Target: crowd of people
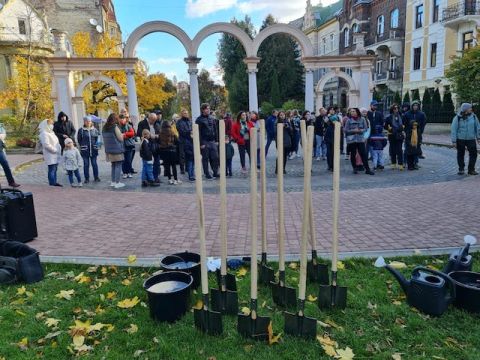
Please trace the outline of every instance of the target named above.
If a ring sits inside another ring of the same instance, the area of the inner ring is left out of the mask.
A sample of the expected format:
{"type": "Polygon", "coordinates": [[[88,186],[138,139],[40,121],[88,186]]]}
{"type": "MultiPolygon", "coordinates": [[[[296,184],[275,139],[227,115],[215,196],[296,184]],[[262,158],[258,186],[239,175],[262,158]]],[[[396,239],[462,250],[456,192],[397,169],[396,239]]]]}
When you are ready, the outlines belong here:
{"type": "MultiPolygon", "coordinates": [[[[121,179],[130,179],[137,173],[132,166],[138,141],[142,163],[141,180],[144,187],[150,186],[155,187],[161,184],[161,164],[169,185],[182,185],[177,168],[190,182],[195,180],[192,123],[187,110],[183,109],[180,116],[174,115],[172,119],[163,119],[161,111],[152,112],[139,122],[136,131],[130,119],[128,111],[124,109],[119,114],[111,113],[101,129],[94,126],[91,116],[84,117],[83,127],[77,131],[65,113],[60,113],[55,123],[51,120],[45,120],[40,125],[40,136],[45,162],[48,167],[48,183],[53,186],[61,186],[57,180],[57,165],[62,164],[72,187],[79,187],[90,181],[90,166],[93,173],[93,181],[100,182],[97,160],[100,146],[104,146],[107,161],[111,163],[111,187],[118,189],[125,186],[121,179]],[[83,166],[83,181],[79,173],[83,166]]],[[[423,158],[422,139],[427,120],[419,102],[392,105],[386,118],[378,108],[378,102],[372,101],[369,108],[351,108],[342,113],[338,107],[320,108],[317,116],[309,112],[274,110],[265,121],[266,137],[265,154],[276,139],[277,124],[284,124],[283,139],[283,169],[286,174],[287,161],[301,156],[301,120],[305,121],[307,126],[313,126],[315,131],[313,155],[316,161],[326,160],[326,169],[333,172],[334,134],[334,122],[340,122],[342,131],[340,149],[346,160],[350,160],[353,173],[364,172],[370,176],[385,169],[384,150],[389,143],[390,167],[395,170],[419,170],[419,160],[423,158]]],[[[238,150],[242,174],[248,172],[246,158],[257,157],[257,166],[266,159],[260,159],[260,141],[255,155],[250,151],[250,128],[260,129],[259,115],[255,112],[240,111],[235,117],[225,115],[225,139],[219,139],[218,121],[207,104],[201,104],[201,114],[195,121],[199,128],[203,173],[206,179],[219,178],[219,142],[224,140],[226,147],[226,176],[232,177],[232,160],[238,150]]],[[[458,156],[459,175],[464,174],[464,163],[465,147],[469,152],[468,174],[475,175],[476,147],[476,141],[480,141],[480,126],[470,104],[462,104],[459,114],[452,121],[452,141],[457,148],[458,156]]]]}

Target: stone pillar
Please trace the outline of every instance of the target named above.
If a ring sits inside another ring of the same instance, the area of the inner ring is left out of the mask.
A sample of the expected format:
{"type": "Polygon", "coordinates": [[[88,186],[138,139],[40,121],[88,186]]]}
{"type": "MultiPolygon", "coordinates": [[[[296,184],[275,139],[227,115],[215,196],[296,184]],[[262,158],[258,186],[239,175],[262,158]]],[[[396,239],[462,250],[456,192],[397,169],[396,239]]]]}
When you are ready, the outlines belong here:
{"type": "Polygon", "coordinates": [[[359,106],[369,108],[369,104],[373,97],[373,90],[374,88],[372,80],[372,71],[373,63],[369,60],[362,63],[359,70],[359,74],[356,75],[359,80],[357,84],[359,92],[359,106]]]}
{"type": "Polygon", "coordinates": [[[52,33],[55,47],[55,56],[60,57],[70,57],[70,54],[66,46],[66,39],[67,33],[56,29],[52,29],[51,32],[52,33]]]}
{"type": "Polygon", "coordinates": [[[366,107],[367,109],[370,107],[360,104],[359,103],[359,96],[360,92],[357,90],[350,90],[348,96],[348,106],[351,107],[366,107]]]}
{"type": "Polygon", "coordinates": [[[323,102],[323,98],[324,92],[322,91],[317,91],[316,94],[316,105],[315,114],[318,114],[319,109],[324,106],[323,102]]]}
{"type": "Polygon", "coordinates": [[[83,97],[74,97],[72,98],[73,104],[73,108],[75,115],[76,121],[75,126],[77,130],[81,128],[83,125],[83,118],[86,114],[85,106],[83,97]]]}
{"type": "Polygon", "coordinates": [[[311,112],[314,111],[314,84],[313,69],[307,68],[305,71],[305,110],[307,110],[311,112]]]}
{"type": "Polygon", "coordinates": [[[253,111],[258,112],[259,108],[258,104],[258,100],[257,81],[256,74],[258,71],[257,66],[260,61],[260,58],[252,57],[244,59],[244,61],[247,65],[248,80],[249,90],[249,111],[253,111]]]}
{"type": "Polygon", "coordinates": [[[127,86],[128,106],[129,110],[130,118],[134,126],[138,126],[137,125],[140,119],[139,118],[138,102],[136,90],[135,75],[135,69],[126,69],[127,81],[127,86]]]}
{"type": "Polygon", "coordinates": [[[121,110],[126,109],[128,110],[126,106],[126,97],[124,96],[117,96],[118,108],[119,114],[121,110]]]}
{"type": "Polygon", "coordinates": [[[199,94],[198,75],[198,64],[201,59],[194,57],[190,57],[183,60],[188,64],[188,71],[190,78],[190,93],[191,111],[192,121],[195,121],[200,115],[200,105],[201,107],[199,94]]]}
{"type": "Polygon", "coordinates": [[[73,121],[75,125],[76,115],[73,110],[72,104],[73,86],[72,82],[73,80],[71,76],[70,71],[58,71],[53,71],[52,87],[56,88],[51,92],[56,94],[55,104],[54,108],[55,110],[54,119],[56,119],[58,113],[62,111],[73,121]]]}

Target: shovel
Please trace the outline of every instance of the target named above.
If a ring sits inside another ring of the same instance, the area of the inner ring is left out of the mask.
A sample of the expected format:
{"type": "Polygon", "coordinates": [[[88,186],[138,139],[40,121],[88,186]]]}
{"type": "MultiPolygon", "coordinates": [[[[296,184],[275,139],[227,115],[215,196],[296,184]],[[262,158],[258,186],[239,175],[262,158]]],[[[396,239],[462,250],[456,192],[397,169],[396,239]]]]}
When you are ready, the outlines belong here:
{"type": "MultiPolygon", "coordinates": [[[[311,260],[307,264],[307,270],[308,280],[314,283],[318,283],[322,285],[329,285],[328,267],[326,264],[322,264],[318,263],[318,258],[316,248],[316,232],[314,220],[313,201],[311,190],[311,188],[306,190],[308,190],[310,194],[310,202],[309,217],[310,237],[310,241],[312,248],[312,256],[311,260]]],[[[301,129],[302,143],[306,143],[306,125],[305,121],[301,121],[301,129]]],[[[305,161],[305,156],[304,159],[304,169],[306,164],[305,161]]]]}
{"type": "Polygon", "coordinates": [[[277,126],[277,183],[278,205],[278,222],[279,226],[278,231],[279,255],[279,283],[271,282],[272,297],[275,304],[284,307],[296,306],[296,292],[295,288],[287,287],[285,279],[285,239],[284,216],[284,194],[283,171],[283,156],[284,158],[283,138],[284,124],[280,122],[277,126]]]}
{"type": "Polygon", "coordinates": [[[260,120],[260,157],[261,161],[260,165],[261,185],[261,218],[262,240],[262,250],[260,267],[259,278],[260,283],[264,285],[270,285],[271,282],[274,281],[274,270],[267,265],[267,240],[266,217],[266,177],[265,132],[265,120],[260,120]]]}
{"type": "Polygon", "coordinates": [[[320,285],[319,289],[318,302],[319,308],[338,308],[343,309],[346,307],[347,297],[347,287],[342,287],[337,285],[337,268],[338,246],[338,227],[339,205],[340,168],[340,128],[341,126],[339,122],[335,122],[334,149],[334,162],[333,185],[333,223],[332,246],[332,264],[331,285],[320,285]]]}
{"type": "Polygon", "coordinates": [[[306,288],[307,248],[308,228],[309,218],[308,216],[311,198],[308,190],[311,185],[311,175],[312,153],[314,129],[311,126],[308,131],[307,140],[305,143],[306,153],[303,158],[306,158],[306,165],[304,177],[304,200],[302,226],[301,250],[300,269],[298,309],[297,314],[284,312],[285,324],[285,333],[291,335],[303,337],[309,339],[315,339],[317,332],[317,320],[304,315],[306,288]]]}
{"type": "Polygon", "coordinates": [[[205,226],[204,228],[205,219],[203,199],[202,170],[198,125],[194,123],[193,128],[194,156],[195,160],[196,190],[197,204],[199,212],[199,228],[201,267],[201,275],[202,297],[203,304],[201,309],[194,309],[194,318],[195,326],[203,332],[213,335],[220,334],[223,332],[223,327],[221,313],[209,309],[208,277],[206,248],[205,239],[205,226]]]}
{"type": "MultiPolygon", "coordinates": [[[[258,316],[257,311],[257,279],[258,275],[257,252],[257,185],[256,162],[256,156],[252,155],[251,160],[250,179],[251,225],[251,289],[250,314],[238,314],[238,319],[237,330],[242,336],[252,338],[256,340],[264,340],[268,339],[268,327],[270,323],[270,318],[258,316]]],[[[255,154],[257,147],[257,136],[255,128],[250,128],[250,144],[251,154],[255,154]]]]}
{"type": "Polygon", "coordinates": [[[238,297],[235,276],[227,273],[227,230],[226,207],[227,203],[226,188],[226,167],[225,144],[225,124],[224,120],[219,120],[219,130],[220,170],[220,214],[221,246],[221,269],[217,273],[219,289],[211,289],[211,301],[212,309],[221,313],[234,315],[238,313],[238,297]]]}

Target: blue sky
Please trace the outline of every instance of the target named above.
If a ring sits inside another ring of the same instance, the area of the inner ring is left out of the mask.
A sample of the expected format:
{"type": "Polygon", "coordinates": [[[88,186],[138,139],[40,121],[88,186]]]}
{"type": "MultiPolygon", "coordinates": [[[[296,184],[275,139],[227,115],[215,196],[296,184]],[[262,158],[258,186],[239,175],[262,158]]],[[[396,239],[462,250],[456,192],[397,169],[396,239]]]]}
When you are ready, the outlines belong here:
{"type": "MultiPolygon", "coordinates": [[[[167,21],[181,27],[192,39],[201,28],[214,22],[228,22],[235,17],[239,19],[248,14],[258,29],[266,15],[270,13],[282,22],[286,22],[302,16],[305,10],[306,1],[302,0],[143,0],[139,1],[131,0],[113,0],[115,7],[117,18],[122,30],[124,40],[133,32],[135,28],[147,21],[158,20],[167,21]]],[[[188,80],[187,66],[183,60],[186,56],[186,52],[180,42],[170,35],[161,33],[154,33],[143,38],[137,45],[137,56],[146,61],[151,73],[160,72],[164,73],[171,79],[174,75],[180,80],[188,80]]],[[[216,34],[207,38],[201,45],[198,55],[202,60],[199,67],[207,69],[218,83],[222,77],[217,65],[216,55],[221,34],[216,34]]],[[[336,0],[322,0],[323,4],[328,5],[336,0]]],[[[312,0],[312,4],[317,5],[320,0],[312,0]]]]}

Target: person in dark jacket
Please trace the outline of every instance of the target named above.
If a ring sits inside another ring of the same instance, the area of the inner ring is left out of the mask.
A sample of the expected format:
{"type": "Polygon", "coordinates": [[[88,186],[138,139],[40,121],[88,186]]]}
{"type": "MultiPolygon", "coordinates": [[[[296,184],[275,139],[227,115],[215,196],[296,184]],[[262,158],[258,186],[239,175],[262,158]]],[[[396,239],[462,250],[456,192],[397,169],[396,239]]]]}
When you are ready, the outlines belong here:
{"type": "Polygon", "coordinates": [[[58,114],[57,120],[54,125],[54,129],[53,130],[55,134],[58,138],[62,150],[62,154],[65,146],[64,142],[66,138],[70,138],[75,141],[75,136],[76,130],[73,124],[68,117],[63,111],[58,114]]]}
{"type": "Polygon", "coordinates": [[[372,149],[373,158],[372,160],[374,169],[380,170],[384,170],[384,165],[383,150],[387,144],[387,139],[383,133],[383,127],[378,124],[375,130],[374,128],[373,135],[369,139],[371,149],[372,149]]]}
{"type": "Polygon", "coordinates": [[[398,104],[393,104],[390,109],[390,115],[386,118],[385,123],[385,129],[388,133],[389,149],[389,153],[391,161],[391,165],[392,169],[397,169],[397,161],[399,170],[404,170],[403,151],[403,142],[405,138],[404,129],[404,120],[402,115],[398,104]]]}
{"type": "Polygon", "coordinates": [[[119,114],[119,128],[123,135],[124,139],[124,161],[122,165],[122,171],[124,179],[128,178],[132,178],[132,168],[133,154],[135,147],[135,132],[133,126],[129,125],[128,119],[125,114],[119,114]]]}
{"type": "Polygon", "coordinates": [[[415,159],[419,156],[419,145],[421,140],[420,131],[420,126],[417,121],[412,119],[406,122],[405,131],[406,135],[405,146],[405,151],[407,160],[408,170],[418,170],[419,168],[415,163],[415,159]]]}
{"type": "MultiPolygon", "coordinates": [[[[292,146],[292,140],[293,130],[290,122],[286,120],[286,114],[283,110],[278,113],[277,122],[279,124],[284,124],[283,135],[283,171],[286,175],[286,164],[288,156],[292,146]]],[[[276,162],[275,172],[277,175],[277,166],[278,162],[276,162]]],[[[275,130],[275,139],[277,134],[275,130]]],[[[277,146],[277,152],[278,150],[278,144],[277,146]]]]}
{"type": "Polygon", "coordinates": [[[225,133],[231,140],[232,136],[232,130],[233,122],[232,115],[229,113],[227,113],[224,118],[225,126],[225,133]]]}
{"type": "Polygon", "coordinates": [[[5,143],[6,137],[6,132],[4,126],[0,122],[0,164],[2,167],[4,171],[4,173],[10,187],[15,188],[20,187],[20,185],[16,183],[13,177],[13,175],[8,162],[6,154],[6,147],[5,143]]]}
{"type": "Polygon", "coordinates": [[[324,141],[324,134],[326,125],[327,117],[327,113],[326,109],[322,107],[319,111],[319,115],[315,119],[314,127],[315,131],[315,143],[316,141],[315,153],[316,161],[321,159],[325,160],[326,154],[326,144],[324,141]]]}
{"type": "Polygon", "coordinates": [[[186,109],[181,109],[181,118],[177,121],[176,126],[177,130],[179,134],[179,161],[181,175],[185,173],[185,163],[186,163],[184,146],[186,142],[192,140],[192,122],[186,109]]]}
{"type": "MultiPolygon", "coordinates": [[[[373,100],[370,104],[370,111],[368,111],[367,116],[368,119],[370,123],[370,128],[375,130],[377,126],[385,127],[384,126],[384,118],[382,112],[377,110],[378,104],[377,100],[373,100]]],[[[373,159],[373,154],[372,150],[370,146],[370,142],[368,142],[367,145],[367,153],[371,159],[372,157],[373,159]]],[[[370,138],[372,136],[373,130],[370,134],[370,138]]]]}
{"type": "Polygon", "coordinates": [[[140,148],[140,156],[142,159],[143,168],[142,166],[142,187],[151,186],[158,186],[161,184],[154,182],[153,169],[153,154],[150,139],[150,132],[147,128],[142,131],[142,140],[140,148]]]}
{"type": "Polygon", "coordinates": [[[357,108],[351,108],[350,113],[345,124],[345,131],[347,143],[347,150],[350,155],[350,159],[354,173],[357,174],[358,170],[356,162],[356,152],[358,152],[362,160],[366,174],[370,175],[374,175],[374,172],[369,169],[368,158],[365,147],[365,141],[364,134],[368,129],[367,120],[361,116],[361,111],[357,108]]]}
{"type": "Polygon", "coordinates": [[[227,134],[225,137],[225,145],[226,165],[226,176],[231,177],[232,177],[233,173],[232,172],[232,164],[235,151],[233,146],[231,140],[227,134]]]}
{"type": "Polygon", "coordinates": [[[218,144],[216,141],[218,138],[216,123],[217,123],[214,117],[210,115],[210,108],[209,104],[205,103],[201,105],[201,115],[197,118],[195,123],[199,126],[200,147],[202,156],[202,163],[205,176],[207,179],[218,178],[219,157],[218,152],[218,144]],[[209,166],[208,168],[209,162],[214,176],[210,175],[209,166]]]}
{"type": "Polygon", "coordinates": [[[137,136],[141,137],[144,129],[149,130],[150,134],[150,138],[149,142],[152,149],[154,159],[153,160],[153,171],[154,181],[157,183],[161,183],[160,178],[161,171],[160,166],[160,157],[158,143],[159,145],[159,136],[161,129],[161,121],[156,113],[150,113],[147,118],[142,121],[138,125],[137,132],[137,136]]]}
{"type": "Polygon", "coordinates": [[[160,156],[163,162],[165,176],[168,177],[169,185],[177,185],[182,183],[182,181],[178,180],[177,170],[176,166],[177,162],[177,150],[178,138],[175,133],[173,129],[172,125],[170,121],[166,120],[162,122],[162,126],[161,131],[159,137],[159,144],[160,156]]]}
{"type": "Polygon", "coordinates": [[[89,183],[90,176],[90,164],[91,162],[93,173],[94,179],[96,182],[100,182],[98,167],[97,163],[98,151],[98,142],[99,132],[92,124],[92,120],[91,116],[86,116],[83,118],[84,122],[84,126],[78,130],[77,135],[77,142],[79,146],[81,155],[83,160],[84,174],[84,183],[89,183]]]}
{"type": "Polygon", "coordinates": [[[276,126],[278,114],[278,110],[273,110],[271,115],[267,118],[265,126],[265,128],[267,135],[267,141],[265,149],[265,156],[269,155],[268,154],[268,150],[273,140],[274,142],[275,140],[276,126]]]}
{"type": "Polygon", "coordinates": [[[419,169],[418,162],[418,158],[424,158],[421,147],[423,136],[423,134],[427,121],[425,113],[420,110],[421,103],[417,100],[412,102],[411,109],[405,115],[405,124],[413,124],[413,122],[416,122],[418,126],[417,130],[418,134],[418,150],[415,156],[414,163],[415,161],[414,167],[419,169]]]}

